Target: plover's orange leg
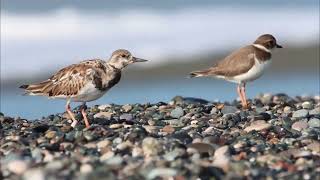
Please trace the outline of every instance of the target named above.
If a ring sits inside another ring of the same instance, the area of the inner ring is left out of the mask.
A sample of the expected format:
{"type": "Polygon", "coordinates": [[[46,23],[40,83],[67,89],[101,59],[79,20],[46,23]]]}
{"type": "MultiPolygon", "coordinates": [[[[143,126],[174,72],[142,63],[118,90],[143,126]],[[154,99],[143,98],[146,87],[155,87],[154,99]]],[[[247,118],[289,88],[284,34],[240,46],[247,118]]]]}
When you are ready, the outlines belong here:
{"type": "Polygon", "coordinates": [[[240,98],[242,106],[244,103],[244,101],[243,96],[241,92],[241,86],[240,88],[241,84],[240,83],[237,87],[237,92],[240,98]]]}
{"type": "Polygon", "coordinates": [[[73,127],[73,129],[76,125],[78,121],[75,119],[74,115],[71,110],[70,104],[70,100],[67,100],[66,109],[66,111],[73,122],[72,121],[71,127],[73,127]]]}
{"type": "Polygon", "coordinates": [[[84,103],[81,108],[81,113],[83,117],[85,124],[87,128],[91,126],[90,125],[87,117],[86,111],[85,113],[86,108],[86,104],[84,103]]]}
{"type": "Polygon", "coordinates": [[[246,84],[244,83],[240,90],[240,91],[242,95],[243,101],[243,105],[242,103],[243,108],[248,108],[248,103],[246,97],[246,92],[245,88],[246,84]]]}

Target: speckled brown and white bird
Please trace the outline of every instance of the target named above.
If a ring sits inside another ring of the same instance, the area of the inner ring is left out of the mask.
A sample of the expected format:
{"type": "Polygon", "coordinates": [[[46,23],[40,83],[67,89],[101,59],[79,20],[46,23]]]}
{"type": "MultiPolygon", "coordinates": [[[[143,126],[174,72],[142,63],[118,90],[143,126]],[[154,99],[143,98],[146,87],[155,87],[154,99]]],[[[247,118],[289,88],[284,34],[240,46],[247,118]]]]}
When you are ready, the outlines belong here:
{"type": "Polygon", "coordinates": [[[191,72],[190,75],[192,77],[214,77],[219,79],[223,79],[228,81],[233,82],[238,84],[237,89],[238,94],[240,98],[243,108],[248,108],[248,105],[246,97],[245,90],[246,83],[255,80],[261,76],[266,69],[270,66],[271,62],[272,50],[276,48],[283,48],[277,42],[274,36],[269,34],[265,34],[260,36],[255,40],[253,44],[243,47],[235,51],[216,64],[212,67],[208,69],[204,70],[191,72]]]}
{"type": "Polygon", "coordinates": [[[71,126],[75,127],[78,121],[75,118],[70,106],[70,102],[83,102],[81,111],[86,127],[90,126],[85,110],[85,102],[93,101],[103,96],[106,92],[120,81],[122,71],[127,65],[138,62],[145,62],[146,60],[134,57],[128,50],[120,49],[113,52],[109,60],[105,61],[100,59],[85,60],[77,64],[73,64],[62,69],[45,81],[39,83],[19,86],[25,90],[27,95],[45,96],[51,98],[62,98],[67,100],[66,107],[66,111],[72,120],[71,126]]]}

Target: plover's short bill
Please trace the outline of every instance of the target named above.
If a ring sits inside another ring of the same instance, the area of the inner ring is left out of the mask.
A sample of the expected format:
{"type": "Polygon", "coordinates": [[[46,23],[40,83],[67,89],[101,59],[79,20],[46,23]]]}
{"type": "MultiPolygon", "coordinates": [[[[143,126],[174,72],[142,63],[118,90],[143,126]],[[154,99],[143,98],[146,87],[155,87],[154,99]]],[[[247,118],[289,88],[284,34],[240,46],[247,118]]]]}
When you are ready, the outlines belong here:
{"type": "Polygon", "coordinates": [[[207,76],[222,79],[233,82],[238,84],[237,89],[243,108],[248,108],[248,104],[246,99],[245,90],[246,83],[254,80],[258,78],[262,75],[266,68],[270,67],[271,60],[272,50],[276,48],[283,48],[277,42],[274,36],[268,34],[264,34],[259,37],[255,40],[253,44],[246,46],[235,51],[229,55],[212,67],[208,69],[200,71],[195,71],[190,73],[190,77],[202,77],[207,76]]]}
{"type": "Polygon", "coordinates": [[[48,79],[42,82],[34,84],[19,86],[24,89],[28,95],[33,95],[46,96],[50,98],[62,98],[67,100],[66,107],[66,111],[72,120],[73,121],[71,125],[74,128],[77,123],[75,117],[71,110],[70,103],[71,101],[78,102],[83,102],[81,111],[86,127],[90,126],[85,110],[86,106],[84,103],[95,100],[103,96],[106,92],[120,81],[122,69],[128,65],[137,62],[145,62],[146,60],[134,57],[128,50],[120,49],[113,52],[109,60],[107,61],[98,59],[86,60],[77,64],[73,64],[62,69],[48,79]]]}

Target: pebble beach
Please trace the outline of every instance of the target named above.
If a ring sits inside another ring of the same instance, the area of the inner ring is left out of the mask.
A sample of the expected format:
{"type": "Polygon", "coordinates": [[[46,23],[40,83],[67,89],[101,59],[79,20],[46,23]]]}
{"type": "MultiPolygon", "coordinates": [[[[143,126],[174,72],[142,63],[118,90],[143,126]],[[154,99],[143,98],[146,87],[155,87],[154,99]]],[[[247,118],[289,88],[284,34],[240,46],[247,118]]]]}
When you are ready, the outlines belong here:
{"type": "Polygon", "coordinates": [[[70,127],[71,121],[65,112],[52,115],[35,120],[31,120],[15,117],[9,117],[2,113],[0,115],[0,179],[24,180],[87,179],[95,180],[106,179],[130,179],[134,180],[147,179],[172,179],[176,180],[217,179],[320,179],[320,96],[304,96],[290,97],[285,94],[261,94],[250,101],[250,109],[242,110],[239,101],[225,102],[212,102],[197,98],[175,97],[169,102],[159,102],[155,104],[128,104],[124,105],[106,104],[88,107],[87,111],[91,127],[85,128],[78,107],[72,110],[77,114],[76,118],[81,120],[75,128],[70,127]]]}

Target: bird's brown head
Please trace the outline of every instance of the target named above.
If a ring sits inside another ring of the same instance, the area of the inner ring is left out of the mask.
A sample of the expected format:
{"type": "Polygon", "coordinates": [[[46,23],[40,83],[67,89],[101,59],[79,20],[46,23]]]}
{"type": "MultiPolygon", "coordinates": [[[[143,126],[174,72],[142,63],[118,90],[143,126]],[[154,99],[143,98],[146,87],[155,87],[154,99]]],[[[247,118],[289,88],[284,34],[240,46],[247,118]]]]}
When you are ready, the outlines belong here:
{"type": "Polygon", "coordinates": [[[265,34],[260,36],[255,40],[254,44],[256,45],[260,45],[264,47],[268,50],[271,50],[275,48],[282,48],[282,46],[278,44],[277,45],[277,41],[273,35],[269,34],[265,34]]]}
{"type": "Polygon", "coordinates": [[[140,62],[146,62],[147,60],[139,58],[132,56],[132,55],[128,50],[122,49],[118,49],[112,53],[111,57],[108,63],[111,65],[112,65],[118,69],[122,69],[128,65],[133,63],[140,62]]]}

